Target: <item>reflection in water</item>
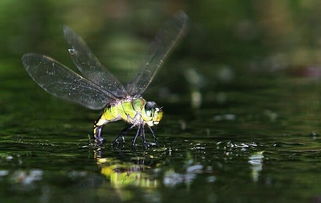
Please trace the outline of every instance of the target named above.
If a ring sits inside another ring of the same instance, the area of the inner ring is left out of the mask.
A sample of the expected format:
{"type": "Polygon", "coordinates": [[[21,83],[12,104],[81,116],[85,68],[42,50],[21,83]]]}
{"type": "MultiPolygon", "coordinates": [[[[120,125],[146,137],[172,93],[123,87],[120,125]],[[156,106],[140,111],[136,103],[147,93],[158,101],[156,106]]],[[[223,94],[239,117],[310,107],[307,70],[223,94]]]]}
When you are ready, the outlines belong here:
{"type": "Polygon", "coordinates": [[[97,158],[97,163],[98,165],[101,169],[101,173],[105,176],[110,180],[113,187],[118,188],[124,187],[132,185],[144,188],[156,188],[158,184],[156,180],[152,178],[143,171],[149,168],[149,167],[142,164],[136,163],[138,164],[128,163],[123,163],[118,160],[111,158],[97,158]]]}
{"type": "Polygon", "coordinates": [[[134,161],[123,161],[120,159],[112,157],[107,157],[100,148],[94,151],[94,156],[97,161],[97,164],[100,170],[100,173],[106,177],[110,181],[110,185],[116,190],[122,200],[129,200],[133,198],[134,194],[134,190],[127,190],[127,188],[136,187],[145,190],[149,190],[151,191],[159,186],[158,180],[153,176],[146,172],[152,168],[147,164],[145,164],[145,157],[136,157],[132,159],[134,161]]]}
{"type": "MultiPolygon", "coordinates": [[[[157,150],[157,155],[153,156],[153,152],[131,152],[127,154],[123,152],[119,152],[115,157],[115,151],[108,151],[108,154],[103,152],[101,148],[94,151],[94,157],[96,160],[101,174],[105,176],[108,181],[108,187],[112,187],[117,193],[121,200],[132,200],[135,196],[137,190],[144,194],[144,198],[156,198],[160,196],[158,192],[160,188],[174,188],[177,186],[185,185],[188,191],[190,187],[193,184],[200,174],[207,174],[207,182],[212,183],[216,181],[216,176],[213,175],[213,168],[210,166],[206,166],[197,161],[194,160],[191,153],[187,153],[184,161],[179,168],[167,167],[164,168],[164,163],[159,160],[164,160],[164,159],[157,150]]],[[[171,153],[165,152],[166,156],[171,156],[171,153]]]]}
{"type": "Polygon", "coordinates": [[[263,160],[264,158],[263,151],[259,152],[256,152],[251,155],[248,162],[251,166],[251,173],[253,182],[257,182],[259,177],[259,175],[263,168],[263,160]]]}
{"type": "Polygon", "coordinates": [[[43,172],[42,170],[38,170],[34,169],[36,170],[24,171],[26,170],[20,170],[16,171],[12,174],[12,178],[11,178],[14,183],[18,183],[24,185],[29,185],[36,181],[38,181],[42,179],[43,172]]]}
{"type": "Polygon", "coordinates": [[[145,160],[144,157],[137,157],[134,163],[130,162],[124,162],[118,159],[114,158],[108,158],[103,156],[101,149],[98,149],[95,153],[95,157],[97,161],[97,164],[101,170],[100,172],[110,180],[113,187],[118,188],[129,186],[136,186],[144,188],[156,188],[158,185],[157,181],[145,172],[147,170],[151,168],[150,166],[144,164],[145,160]]]}
{"type": "Polygon", "coordinates": [[[171,187],[175,186],[176,185],[184,183],[184,184],[189,185],[192,183],[198,173],[202,173],[203,171],[204,166],[199,164],[195,164],[197,165],[192,165],[186,168],[186,172],[184,173],[177,173],[173,170],[169,170],[165,173],[163,181],[164,185],[171,187]]]}

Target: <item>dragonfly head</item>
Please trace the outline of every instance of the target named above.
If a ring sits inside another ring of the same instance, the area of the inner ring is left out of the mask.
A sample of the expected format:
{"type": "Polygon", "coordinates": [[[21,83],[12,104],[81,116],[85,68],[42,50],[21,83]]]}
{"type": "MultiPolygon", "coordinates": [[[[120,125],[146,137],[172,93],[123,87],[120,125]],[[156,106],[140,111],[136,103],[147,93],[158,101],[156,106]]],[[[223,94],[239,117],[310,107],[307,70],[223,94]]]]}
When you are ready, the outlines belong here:
{"type": "Polygon", "coordinates": [[[163,116],[163,112],[162,108],[158,107],[156,103],[152,101],[147,101],[144,108],[147,119],[147,122],[146,122],[149,126],[153,126],[159,124],[159,123],[163,116]]]}

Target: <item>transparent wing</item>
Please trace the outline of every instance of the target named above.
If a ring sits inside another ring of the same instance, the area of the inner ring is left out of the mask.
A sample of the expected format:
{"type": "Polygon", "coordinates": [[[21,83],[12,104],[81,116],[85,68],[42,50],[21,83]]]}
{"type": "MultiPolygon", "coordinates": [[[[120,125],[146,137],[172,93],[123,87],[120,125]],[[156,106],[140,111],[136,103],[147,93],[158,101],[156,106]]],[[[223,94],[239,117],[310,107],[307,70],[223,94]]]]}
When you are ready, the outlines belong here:
{"type": "Polygon", "coordinates": [[[75,33],[70,27],[64,26],[64,35],[66,40],[71,47],[72,48],[68,49],[74,63],[82,74],[83,76],[99,86],[109,92],[110,92],[119,98],[123,98],[128,95],[124,87],[105,67],[101,64],[97,58],[91,51],[82,38],[75,33]]]}
{"type": "Polygon", "coordinates": [[[173,20],[166,24],[164,28],[157,34],[155,40],[151,45],[147,56],[144,61],[142,69],[132,81],[126,85],[127,92],[132,96],[140,95],[144,92],[151,82],[159,69],[168,55],[182,35],[186,27],[186,23],[188,18],[184,12],[180,12],[175,16],[173,20]]]}
{"type": "Polygon", "coordinates": [[[107,92],[92,82],[84,78],[78,74],[74,72],[67,67],[52,59],[46,56],[35,54],[29,53],[31,54],[26,54],[22,57],[22,61],[25,68],[28,73],[31,77],[38,85],[51,94],[58,97],[74,102],[78,103],[90,109],[98,110],[103,108],[109,103],[116,99],[113,95],[107,92]]]}

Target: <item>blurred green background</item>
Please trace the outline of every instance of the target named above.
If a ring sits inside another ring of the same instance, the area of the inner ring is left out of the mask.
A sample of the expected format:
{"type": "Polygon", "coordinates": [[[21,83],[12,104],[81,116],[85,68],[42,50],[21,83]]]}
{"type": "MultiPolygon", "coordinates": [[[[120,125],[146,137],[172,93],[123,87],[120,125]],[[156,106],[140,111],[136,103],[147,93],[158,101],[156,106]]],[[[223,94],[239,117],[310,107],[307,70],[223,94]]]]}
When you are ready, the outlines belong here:
{"type": "Polygon", "coordinates": [[[320,31],[319,4],[317,0],[301,1],[276,1],[231,1],[208,0],[198,1],[127,1],[123,0],[117,1],[71,1],[30,0],[22,2],[17,0],[2,0],[0,4],[0,15],[1,45],[0,49],[1,61],[1,70],[10,69],[20,63],[19,59],[23,53],[30,52],[44,53],[70,65],[66,52],[66,46],[62,34],[62,25],[68,25],[81,35],[102,61],[114,72],[135,68],[135,64],[153,36],[163,23],[179,10],[183,10],[190,16],[190,25],[188,34],[175,52],[173,57],[182,58],[181,70],[191,67],[209,76],[215,72],[213,66],[217,65],[230,67],[234,70],[242,68],[262,71],[264,67],[270,70],[275,70],[320,64],[320,31]]]}
{"type": "Polygon", "coordinates": [[[68,25],[76,30],[80,34],[107,65],[112,65],[113,69],[117,70],[119,66],[126,66],[117,62],[118,57],[135,60],[134,52],[146,46],[146,39],[152,38],[154,34],[161,25],[179,10],[183,10],[190,16],[190,30],[188,35],[185,39],[178,55],[182,55],[192,61],[213,63],[218,64],[222,63],[235,65],[244,62],[254,65],[258,61],[278,59],[282,63],[278,65],[285,67],[319,63],[318,51],[320,30],[319,21],[319,2],[315,0],[301,1],[297,0],[293,1],[254,1],[246,0],[241,2],[232,0],[226,1],[215,0],[191,1],[128,1],[123,0],[117,1],[71,1],[30,0],[22,2],[17,0],[2,0],[1,5],[1,58],[2,63],[19,63],[15,59],[19,58],[23,53],[31,51],[44,53],[52,55],[64,61],[66,56],[63,52],[66,46],[62,38],[61,25],[68,25]]]}
{"type": "Polygon", "coordinates": [[[99,1],[71,1],[30,0],[21,2],[17,0],[2,0],[0,4],[0,34],[1,38],[0,55],[0,72],[10,71],[23,72],[20,59],[24,53],[33,52],[44,54],[50,56],[67,65],[73,67],[67,52],[67,46],[63,39],[62,26],[67,25],[71,27],[84,38],[98,58],[118,77],[123,81],[130,79],[138,69],[142,58],[158,29],[177,12],[181,10],[185,11],[190,18],[189,29],[185,37],[169,59],[154,83],[154,87],[165,87],[161,93],[164,98],[170,98],[168,92],[173,92],[178,95],[186,93],[193,87],[206,89],[210,91],[220,84],[229,84],[247,78],[260,73],[293,74],[297,76],[319,77],[321,73],[317,67],[321,64],[320,49],[320,32],[319,2],[315,0],[303,1],[296,0],[292,1],[255,1],[251,0],[239,1],[206,0],[198,1],[177,0],[171,1],[99,1]],[[184,78],[183,82],[173,85],[178,78],[184,78]]]}

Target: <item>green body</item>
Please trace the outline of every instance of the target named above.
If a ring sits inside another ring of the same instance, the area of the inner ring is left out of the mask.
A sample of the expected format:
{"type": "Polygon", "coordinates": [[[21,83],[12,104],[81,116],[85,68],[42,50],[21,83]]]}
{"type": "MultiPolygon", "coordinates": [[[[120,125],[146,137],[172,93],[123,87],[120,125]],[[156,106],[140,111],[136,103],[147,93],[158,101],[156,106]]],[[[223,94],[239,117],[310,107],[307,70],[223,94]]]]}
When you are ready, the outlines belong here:
{"type": "MultiPolygon", "coordinates": [[[[131,125],[130,127],[125,130],[130,129],[136,126],[140,129],[136,132],[141,132],[141,126],[147,125],[151,127],[152,126],[157,125],[163,116],[163,112],[161,108],[158,108],[155,102],[146,102],[146,100],[142,98],[129,98],[127,99],[120,100],[116,103],[112,104],[105,109],[99,120],[95,123],[94,128],[94,135],[96,142],[101,144],[103,141],[101,134],[103,126],[108,123],[120,120],[123,120],[131,125]]],[[[133,142],[134,144],[138,134],[134,138],[133,142]]],[[[115,139],[118,140],[119,136],[115,139]]],[[[123,134],[123,132],[120,133],[123,134]]]]}
{"type": "Polygon", "coordinates": [[[142,98],[137,98],[133,99],[123,100],[104,109],[104,111],[102,115],[96,124],[96,126],[101,126],[114,121],[123,120],[131,124],[136,125],[145,123],[150,126],[156,125],[161,120],[162,116],[162,113],[158,108],[154,113],[150,114],[149,112],[145,111],[145,108],[146,100],[142,98]]]}
{"type": "Polygon", "coordinates": [[[121,119],[129,123],[133,123],[135,118],[137,114],[142,114],[143,109],[146,102],[144,99],[140,98],[138,99],[137,99],[121,101],[104,109],[104,111],[100,119],[101,120],[105,123],[111,122],[112,121],[121,120],[121,119]]]}

